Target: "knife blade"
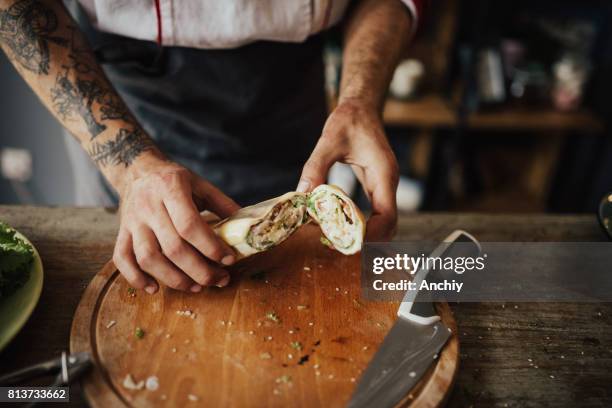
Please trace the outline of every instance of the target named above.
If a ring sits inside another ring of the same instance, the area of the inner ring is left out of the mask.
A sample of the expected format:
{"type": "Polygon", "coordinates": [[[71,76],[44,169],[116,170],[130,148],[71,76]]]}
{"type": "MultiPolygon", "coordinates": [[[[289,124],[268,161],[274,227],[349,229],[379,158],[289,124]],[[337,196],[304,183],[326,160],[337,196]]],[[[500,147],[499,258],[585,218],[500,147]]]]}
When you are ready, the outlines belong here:
{"type": "MultiPolygon", "coordinates": [[[[393,407],[401,401],[420,379],[430,366],[451,335],[450,329],[444,324],[436,314],[428,292],[407,291],[398,311],[398,318],[385,338],[361,377],[347,407],[351,408],[372,407],[393,407]]],[[[475,243],[480,253],[480,245],[474,237],[462,230],[456,230],[444,239],[442,243],[431,252],[430,257],[440,257],[446,253],[454,242],[460,239],[466,239],[475,243]]],[[[430,271],[422,267],[414,274],[413,281],[418,285],[425,279],[430,271]]]]}

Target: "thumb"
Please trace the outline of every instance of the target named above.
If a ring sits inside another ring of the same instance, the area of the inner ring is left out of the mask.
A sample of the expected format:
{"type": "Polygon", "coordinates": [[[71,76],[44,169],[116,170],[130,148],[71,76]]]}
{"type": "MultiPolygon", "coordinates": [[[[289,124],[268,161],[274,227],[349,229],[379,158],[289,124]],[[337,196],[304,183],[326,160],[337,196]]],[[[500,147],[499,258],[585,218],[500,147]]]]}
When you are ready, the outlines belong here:
{"type": "Polygon", "coordinates": [[[319,185],[326,182],[328,172],[331,167],[337,160],[342,158],[341,154],[332,146],[327,142],[322,139],[320,139],[317,145],[309,158],[304,165],[296,191],[304,193],[310,191],[319,185]]]}

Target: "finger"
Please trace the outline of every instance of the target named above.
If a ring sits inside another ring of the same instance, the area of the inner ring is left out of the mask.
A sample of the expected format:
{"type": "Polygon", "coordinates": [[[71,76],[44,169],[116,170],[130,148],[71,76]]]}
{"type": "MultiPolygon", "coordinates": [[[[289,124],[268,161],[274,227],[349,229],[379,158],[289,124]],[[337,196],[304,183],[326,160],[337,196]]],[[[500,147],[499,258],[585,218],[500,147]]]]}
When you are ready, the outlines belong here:
{"type": "Polygon", "coordinates": [[[193,193],[202,200],[203,200],[207,209],[213,212],[222,218],[228,217],[240,209],[240,206],[233,200],[212,184],[196,176],[192,178],[192,185],[193,193]]]}
{"type": "Polygon", "coordinates": [[[160,240],[165,253],[175,264],[188,273],[192,270],[187,268],[196,268],[194,277],[197,282],[208,281],[211,277],[205,278],[198,270],[206,269],[207,263],[182,241],[184,240],[193,246],[202,254],[209,259],[225,265],[230,265],[235,262],[235,254],[232,248],[216,235],[210,227],[201,217],[192,199],[191,188],[186,181],[179,181],[170,191],[163,200],[165,208],[156,219],[157,227],[160,231],[155,231],[159,239],[161,233],[168,235],[164,243],[160,240]],[[166,215],[168,215],[172,226],[165,222],[166,215]],[[174,240],[174,236],[178,233],[179,239],[174,240]]]}
{"type": "Polygon", "coordinates": [[[131,286],[137,289],[145,289],[149,294],[153,294],[158,290],[158,286],[154,279],[150,278],[145,272],[141,270],[136,261],[133,249],[131,234],[126,229],[122,228],[118,235],[113,254],[113,261],[115,265],[131,286]]]}
{"type": "Polygon", "coordinates": [[[389,216],[381,214],[374,214],[368,219],[366,230],[366,241],[371,242],[383,242],[390,241],[396,233],[396,228],[397,220],[389,216]]]}
{"type": "Polygon", "coordinates": [[[330,168],[336,161],[342,158],[341,152],[338,147],[333,145],[329,138],[321,137],[310,157],[304,165],[296,191],[304,193],[310,191],[319,185],[325,183],[330,168]]]}
{"type": "Polygon", "coordinates": [[[158,242],[155,235],[152,230],[145,226],[140,226],[133,231],[133,243],[135,256],[140,268],[156,278],[160,282],[171,288],[179,290],[197,292],[201,290],[201,286],[192,281],[189,277],[176,268],[161,252],[158,242]]]}
{"type": "Polygon", "coordinates": [[[366,181],[367,185],[365,187],[368,191],[371,198],[372,214],[367,224],[367,239],[371,241],[387,241],[391,239],[395,233],[397,225],[397,206],[396,202],[397,176],[382,171],[381,177],[375,178],[366,181]]]}
{"type": "MultiPolygon", "coordinates": [[[[151,224],[156,237],[161,247],[163,254],[177,267],[199,284],[203,286],[209,286],[217,284],[229,276],[228,272],[208,261],[201,255],[187,242],[181,238],[175,228],[170,217],[164,208],[159,210],[151,224]]],[[[207,248],[211,246],[211,243],[205,242],[207,248]]],[[[207,225],[206,230],[211,230],[207,225]]],[[[214,239],[219,239],[215,234],[214,239]]],[[[198,216],[198,222],[202,223],[198,216]]],[[[219,258],[220,254],[214,254],[219,258]]]]}

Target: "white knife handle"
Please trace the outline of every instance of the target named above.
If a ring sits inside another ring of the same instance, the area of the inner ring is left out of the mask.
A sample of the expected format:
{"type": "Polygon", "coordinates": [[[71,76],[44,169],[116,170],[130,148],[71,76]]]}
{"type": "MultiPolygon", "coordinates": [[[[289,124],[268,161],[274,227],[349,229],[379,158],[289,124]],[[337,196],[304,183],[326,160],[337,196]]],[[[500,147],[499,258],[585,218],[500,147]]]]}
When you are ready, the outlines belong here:
{"type": "MultiPolygon", "coordinates": [[[[419,291],[417,290],[408,290],[398,310],[397,315],[402,318],[424,325],[430,325],[440,320],[440,317],[436,314],[432,304],[428,302],[422,303],[414,303],[419,291]],[[413,310],[415,307],[424,309],[420,314],[418,310],[413,310]]],[[[433,258],[442,256],[450,245],[457,240],[460,236],[464,235],[477,245],[480,253],[481,246],[474,236],[462,230],[455,230],[444,239],[442,243],[429,254],[429,257],[433,258]]],[[[413,282],[415,282],[417,288],[420,287],[421,283],[429,273],[429,269],[425,268],[420,268],[414,275],[413,282]]]]}

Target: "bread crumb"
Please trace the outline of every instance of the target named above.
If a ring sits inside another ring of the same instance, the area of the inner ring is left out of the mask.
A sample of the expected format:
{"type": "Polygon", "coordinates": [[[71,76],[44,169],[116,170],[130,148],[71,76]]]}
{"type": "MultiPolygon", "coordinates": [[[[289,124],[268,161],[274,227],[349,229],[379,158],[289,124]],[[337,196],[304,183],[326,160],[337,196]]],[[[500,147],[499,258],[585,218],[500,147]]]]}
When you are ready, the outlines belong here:
{"type": "Polygon", "coordinates": [[[152,391],[156,391],[159,387],[159,381],[158,377],[154,376],[151,376],[146,379],[145,386],[147,390],[152,391]]]}
{"type": "Polygon", "coordinates": [[[125,388],[129,390],[141,390],[144,386],[145,382],[141,380],[142,381],[136,382],[134,379],[131,374],[127,374],[122,384],[124,388],[125,388]]]}

